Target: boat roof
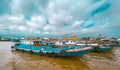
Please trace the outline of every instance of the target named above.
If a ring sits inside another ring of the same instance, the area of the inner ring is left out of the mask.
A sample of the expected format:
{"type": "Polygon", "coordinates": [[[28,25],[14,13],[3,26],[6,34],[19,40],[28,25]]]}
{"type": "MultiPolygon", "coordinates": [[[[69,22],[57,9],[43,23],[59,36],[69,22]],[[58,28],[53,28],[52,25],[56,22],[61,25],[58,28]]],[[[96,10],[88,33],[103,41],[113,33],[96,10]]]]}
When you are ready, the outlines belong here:
{"type": "Polygon", "coordinates": [[[101,39],[101,41],[116,41],[116,39],[112,38],[105,38],[101,39]]]}
{"type": "Polygon", "coordinates": [[[36,38],[26,38],[23,40],[32,41],[40,41],[40,39],[36,38]]]}
{"type": "Polygon", "coordinates": [[[56,40],[58,41],[54,41],[57,42],[64,42],[61,40],[56,40]]]}

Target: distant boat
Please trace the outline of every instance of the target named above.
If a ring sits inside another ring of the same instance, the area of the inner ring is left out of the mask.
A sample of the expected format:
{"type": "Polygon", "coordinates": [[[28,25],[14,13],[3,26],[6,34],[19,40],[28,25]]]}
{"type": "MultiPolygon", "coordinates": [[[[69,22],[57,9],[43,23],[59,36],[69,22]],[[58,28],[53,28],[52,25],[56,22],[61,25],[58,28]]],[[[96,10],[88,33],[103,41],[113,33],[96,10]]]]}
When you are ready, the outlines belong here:
{"type": "Polygon", "coordinates": [[[15,44],[14,47],[12,45],[12,48],[15,48],[17,50],[19,50],[27,52],[40,54],[46,56],[80,56],[81,57],[90,52],[94,49],[93,48],[89,46],[76,46],[78,45],[74,46],[68,46],[64,45],[64,43],[65,42],[60,42],[63,43],[63,45],[59,46],[60,45],[55,45],[55,42],[52,42],[48,40],[44,40],[34,39],[26,38],[28,39],[21,40],[19,44],[15,44]]]}

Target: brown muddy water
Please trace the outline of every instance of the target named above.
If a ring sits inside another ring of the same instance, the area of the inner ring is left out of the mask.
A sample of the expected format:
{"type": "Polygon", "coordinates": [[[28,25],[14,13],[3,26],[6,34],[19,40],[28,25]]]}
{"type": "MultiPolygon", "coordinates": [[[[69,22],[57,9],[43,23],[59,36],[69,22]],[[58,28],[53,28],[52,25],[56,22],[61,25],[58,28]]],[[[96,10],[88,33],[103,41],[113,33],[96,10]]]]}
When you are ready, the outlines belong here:
{"type": "Polygon", "coordinates": [[[11,51],[11,50],[10,46],[14,44],[15,43],[9,42],[0,42],[0,70],[120,70],[120,47],[116,47],[113,49],[109,51],[102,53],[94,53],[92,52],[88,54],[81,58],[62,57],[57,57],[57,58],[42,56],[28,53],[24,52],[16,51],[11,51]]]}

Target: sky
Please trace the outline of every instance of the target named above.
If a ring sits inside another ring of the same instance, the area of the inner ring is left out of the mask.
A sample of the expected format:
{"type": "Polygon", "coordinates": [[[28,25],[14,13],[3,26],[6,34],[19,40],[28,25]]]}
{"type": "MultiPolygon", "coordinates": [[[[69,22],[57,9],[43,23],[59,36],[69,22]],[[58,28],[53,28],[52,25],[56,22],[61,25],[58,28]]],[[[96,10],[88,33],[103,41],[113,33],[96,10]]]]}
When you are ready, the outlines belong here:
{"type": "Polygon", "coordinates": [[[99,34],[102,34],[103,36],[110,37],[120,38],[120,1],[118,0],[0,0],[0,36],[7,37],[45,37],[43,36],[52,37],[67,37],[73,35],[75,35],[79,37],[91,36],[95,37],[99,34]]]}

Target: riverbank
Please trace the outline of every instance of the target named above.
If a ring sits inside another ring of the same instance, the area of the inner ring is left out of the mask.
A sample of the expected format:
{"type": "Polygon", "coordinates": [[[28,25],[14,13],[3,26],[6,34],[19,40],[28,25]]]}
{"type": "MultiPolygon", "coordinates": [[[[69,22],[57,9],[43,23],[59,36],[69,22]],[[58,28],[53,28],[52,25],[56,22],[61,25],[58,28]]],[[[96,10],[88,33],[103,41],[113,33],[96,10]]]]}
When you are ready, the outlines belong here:
{"type": "Polygon", "coordinates": [[[86,55],[82,58],[72,58],[64,57],[56,58],[43,56],[32,54],[27,53],[18,51],[11,51],[11,50],[10,46],[14,44],[15,43],[9,42],[0,42],[0,69],[3,70],[119,70],[120,68],[120,55],[119,50],[120,52],[120,47],[117,47],[111,50],[104,53],[93,53],[93,52],[86,55]]]}

